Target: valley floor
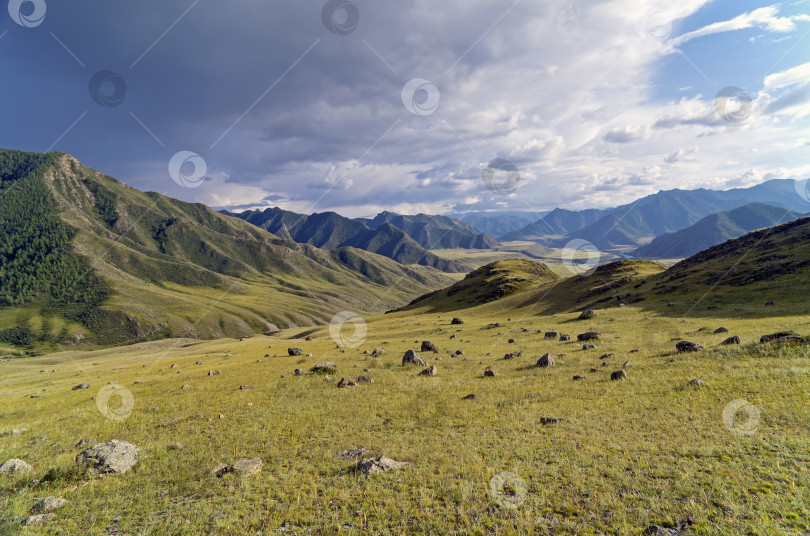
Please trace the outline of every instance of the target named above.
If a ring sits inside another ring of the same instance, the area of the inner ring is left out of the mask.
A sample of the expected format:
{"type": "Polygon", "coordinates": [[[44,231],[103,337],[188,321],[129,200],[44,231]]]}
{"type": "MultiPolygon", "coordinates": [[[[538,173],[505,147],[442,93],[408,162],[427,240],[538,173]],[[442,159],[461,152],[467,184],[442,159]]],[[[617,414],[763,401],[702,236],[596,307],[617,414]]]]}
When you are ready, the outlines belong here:
{"type": "Polygon", "coordinates": [[[809,332],[807,316],[681,318],[632,306],[599,310],[595,319],[578,321],[574,313],[529,317],[492,305],[485,312],[459,312],[463,325],[450,325],[451,315],[404,312],[370,319],[362,346],[340,350],[326,327],[281,332],[272,337],[202,342],[174,340],[89,352],[68,352],[0,364],[0,431],[28,429],[19,435],[0,435],[0,461],[18,457],[33,465],[33,473],[16,477],[0,475],[0,534],[163,535],[224,534],[642,534],[652,524],[676,529],[672,534],[738,535],[807,534],[810,529],[810,347],[770,348],[759,344],[759,335],[784,329],[809,332]],[[78,440],[125,440],[140,447],[140,462],[124,475],[90,479],[77,470],[78,440]],[[412,465],[395,471],[366,477],[337,453],[361,446],[412,465]],[[36,497],[59,496],[71,501],[44,524],[20,527],[36,497]],[[219,463],[257,457],[264,461],[259,475],[212,478],[207,473],[219,463]],[[402,353],[411,348],[439,369],[437,377],[419,376],[422,367],[401,366],[402,353]],[[328,380],[322,375],[293,375],[324,361],[335,361],[340,371],[328,380]],[[582,350],[575,336],[590,329],[602,333],[595,349],[582,350]],[[705,352],[677,354],[674,339],[683,338],[705,346],[705,352]],[[339,390],[335,381],[365,374],[375,382],[339,390]],[[546,352],[560,353],[553,368],[536,368],[535,362],[546,352]],[[572,334],[574,341],[546,340],[538,330],[572,334]],[[108,406],[100,404],[108,382],[119,382],[108,406]],[[720,347],[719,342],[734,334],[742,339],[741,347],[720,347]],[[423,339],[436,343],[440,352],[419,352],[423,339]],[[627,380],[610,381],[610,373],[625,367],[627,380]],[[287,347],[301,347],[304,356],[288,357],[287,347]],[[523,351],[522,357],[503,360],[505,352],[523,351]],[[706,381],[702,388],[687,385],[695,377],[706,381]],[[384,346],[380,359],[364,353],[384,346]],[[71,390],[78,383],[89,383],[90,389],[71,390]],[[484,378],[487,367],[499,374],[484,378]],[[730,333],[713,334],[722,325],[730,333]],[[565,419],[550,424],[545,417],[565,419]]]}

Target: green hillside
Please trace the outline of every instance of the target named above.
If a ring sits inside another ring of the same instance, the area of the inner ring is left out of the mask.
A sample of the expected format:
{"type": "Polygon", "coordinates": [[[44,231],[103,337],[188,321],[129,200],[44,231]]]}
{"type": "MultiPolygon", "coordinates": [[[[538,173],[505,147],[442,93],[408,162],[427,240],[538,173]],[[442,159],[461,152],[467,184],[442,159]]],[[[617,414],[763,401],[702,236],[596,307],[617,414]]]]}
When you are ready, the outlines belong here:
{"type": "Polygon", "coordinates": [[[205,206],[181,202],[153,193],[142,193],[86,167],[68,155],[56,153],[44,155],[1,150],[0,159],[3,180],[0,192],[0,338],[8,343],[23,343],[27,347],[83,342],[118,344],[132,341],[181,336],[199,338],[248,335],[284,327],[320,324],[342,309],[365,312],[390,308],[452,281],[434,270],[419,266],[405,266],[387,258],[350,247],[328,251],[286,241],[238,219],[225,216],[205,206]]]}

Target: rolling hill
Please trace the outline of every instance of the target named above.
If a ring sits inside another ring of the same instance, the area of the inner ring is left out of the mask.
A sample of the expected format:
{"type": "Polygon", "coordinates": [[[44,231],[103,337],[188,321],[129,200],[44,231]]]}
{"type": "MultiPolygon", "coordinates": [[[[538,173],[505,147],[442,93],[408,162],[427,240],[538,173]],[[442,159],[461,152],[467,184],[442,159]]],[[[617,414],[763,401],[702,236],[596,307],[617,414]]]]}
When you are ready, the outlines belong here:
{"type": "MultiPolygon", "coordinates": [[[[264,210],[255,210],[238,213],[224,213],[241,219],[288,240],[327,249],[334,249],[344,247],[352,247],[383,255],[403,264],[416,264],[433,267],[446,272],[464,272],[464,266],[451,260],[442,259],[428,251],[405,231],[386,222],[370,227],[361,220],[350,219],[333,212],[317,213],[308,216],[276,208],[269,208],[264,210]]],[[[470,234],[466,236],[467,243],[478,243],[476,236],[485,236],[473,230],[477,235],[470,234]]],[[[453,233],[457,239],[461,233],[448,230],[448,234],[453,233]]]]}
{"type": "Polygon", "coordinates": [[[71,340],[111,344],[179,336],[198,338],[248,335],[284,327],[321,324],[341,310],[366,311],[390,308],[452,281],[432,268],[404,265],[382,256],[349,247],[330,251],[284,240],[241,220],[223,215],[203,205],[186,203],[156,194],[137,191],[110,177],[91,170],[69,155],[58,153],[38,154],[0,149],[0,340],[27,343],[61,343],[71,340]]]}
{"type": "Polygon", "coordinates": [[[633,256],[643,258],[684,258],[703,250],[754,230],[773,226],[800,218],[802,214],[786,209],[758,203],[753,203],[732,210],[715,213],[704,218],[688,228],[659,236],[650,243],[635,250],[633,256]]]}

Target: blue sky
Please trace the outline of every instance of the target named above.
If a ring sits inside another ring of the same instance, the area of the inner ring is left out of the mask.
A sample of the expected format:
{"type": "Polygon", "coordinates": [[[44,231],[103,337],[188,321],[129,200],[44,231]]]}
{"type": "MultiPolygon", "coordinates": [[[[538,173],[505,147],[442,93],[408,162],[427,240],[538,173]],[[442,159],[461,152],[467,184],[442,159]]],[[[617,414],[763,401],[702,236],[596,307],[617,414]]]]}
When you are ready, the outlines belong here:
{"type": "Polygon", "coordinates": [[[441,213],[474,210],[536,210],[614,206],[663,189],[701,187],[719,189],[752,185],[771,178],[810,178],[810,1],[784,2],[682,0],[676,3],[633,0],[585,1],[469,0],[374,2],[367,0],[234,0],[168,0],[131,3],[104,1],[11,0],[0,16],[0,65],[7,79],[0,89],[0,146],[32,150],[58,149],[135,187],[221,208],[276,206],[302,212],[334,210],[353,217],[384,211],[441,213]],[[484,169],[496,157],[514,163],[519,179],[498,170],[495,185],[482,180],[484,169]],[[718,91],[734,86],[737,97],[716,105],[718,91]],[[186,165],[169,169],[179,152],[186,165]],[[750,98],[750,112],[736,108],[750,98]]]}

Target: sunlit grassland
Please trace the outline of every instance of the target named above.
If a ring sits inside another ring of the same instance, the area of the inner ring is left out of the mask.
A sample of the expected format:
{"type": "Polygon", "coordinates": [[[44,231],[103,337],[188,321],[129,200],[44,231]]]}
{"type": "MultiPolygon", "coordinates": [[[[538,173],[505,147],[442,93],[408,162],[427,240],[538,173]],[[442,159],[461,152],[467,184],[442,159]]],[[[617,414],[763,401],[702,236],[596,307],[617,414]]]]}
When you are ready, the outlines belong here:
{"type": "MultiPolygon", "coordinates": [[[[526,296],[517,296],[453,314],[409,311],[366,319],[369,333],[361,347],[339,349],[326,327],[282,331],[274,336],[201,342],[173,340],[85,353],[74,352],[7,362],[2,365],[0,431],[28,427],[24,435],[0,437],[0,458],[20,457],[35,466],[33,476],[0,480],[0,516],[6,533],[106,534],[116,524],[122,534],[272,534],[280,527],[295,534],[377,533],[402,534],[640,534],[650,523],[667,524],[690,518],[696,534],[800,534],[810,530],[810,408],[810,349],[768,349],[757,344],[761,334],[787,329],[810,333],[801,306],[769,308],[734,304],[685,316],[687,303],[605,308],[592,320],[576,321],[577,314],[558,304],[525,304],[526,296]],[[74,471],[75,443],[85,437],[103,441],[115,438],[136,443],[145,457],[129,474],[86,481],[74,471]],[[414,465],[399,471],[365,478],[335,454],[360,445],[414,465]],[[121,423],[104,418],[91,398],[110,380],[130,390],[136,403],[130,416],[121,423]],[[528,485],[525,500],[516,510],[499,506],[488,492],[492,476],[512,471],[528,485]],[[722,421],[723,410],[731,401],[743,399],[758,407],[762,419],[752,436],[735,435],[722,421]],[[38,496],[62,496],[73,501],[50,523],[24,530],[18,523],[38,496]],[[334,360],[341,370],[332,380],[370,374],[374,384],[340,390],[320,376],[293,377],[292,370],[334,360]],[[211,479],[204,474],[218,463],[246,457],[262,457],[265,469],[257,476],[211,479]],[[421,354],[440,371],[436,378],[418,376],[419,369],[400,366],[402,353],[424,339],[438,344],[440,354],[421,354]],[[583,351],[579,342],[546,341],[536,330],[575,334],[591,329],[603,333],[596,349],[583,351]],[[676,337],[706,345],[707,352],[676,354],[676,337]],[[551,369],[532,367],[544,352],[565,353],[551,369]],[[608,375],[629,360],[627,381],[611,382],[608,375]],[[730,334],[742,337],[742,348],[717,346],[730,334]],[[287,357],[289,346],[298,346],[313,357],[287,357]],[[57,479],[46,485],[34,484],[52,468],[57,479]],[[542,426],[540,417],[560,417],[568,421],[542,426]],[[502,360],[505,351],[524,351],[522,358],[502,360]],[[362,353],[385,346],[380,360],[362,353]],[[692,378],[703,378],[705,388],[686,387],[692,378]],[[482,377],[487,366],[500,373],[495,379],[482,377]],[[171,426],[156,426],[177,416],[186,420],[171,426]],[[80,381],[92,384],[90,390],[70,390],[80,381]],[[461,316],[464,325],[450,325],[451,316],[461,316]],[[604,367],[601,354],[616,353],[604,367]],[[222,375],[206,377],[209,369],[221,369],[222,375]],[[723,325],[729,334],[711,333],[723,325]]],[[[352,324],[345,325],[344,336],[352,337],[352,324]]]]}

